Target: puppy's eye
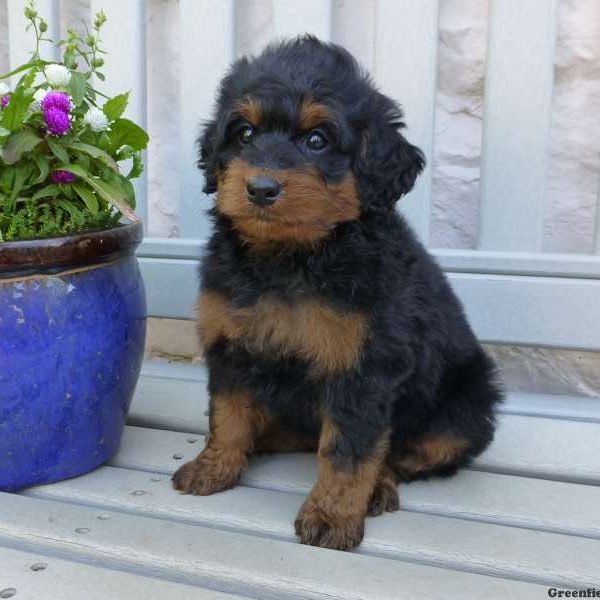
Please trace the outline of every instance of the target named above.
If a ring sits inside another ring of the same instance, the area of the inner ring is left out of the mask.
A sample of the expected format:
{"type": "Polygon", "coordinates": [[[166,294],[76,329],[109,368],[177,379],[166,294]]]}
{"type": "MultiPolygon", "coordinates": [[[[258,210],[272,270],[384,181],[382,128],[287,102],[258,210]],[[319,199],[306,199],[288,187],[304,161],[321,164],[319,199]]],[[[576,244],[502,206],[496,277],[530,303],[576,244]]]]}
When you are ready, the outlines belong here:
{"type": "Polygon", "coordinates": [[[242,127],[238,133],[238,137],[239,141],[243,144],[247,144],[251,142],[254,136],[254,132],[253,128],[249,125],[244,125],[246,126],[242,127]]]}
{"type": "Polygon", "coordinates": [[[307,147],[311,150],[318,151],[324,149],[328,145],[328,141],[322,132],[318,130],[313,130],[308,136],[306,142],[307,147]]]}

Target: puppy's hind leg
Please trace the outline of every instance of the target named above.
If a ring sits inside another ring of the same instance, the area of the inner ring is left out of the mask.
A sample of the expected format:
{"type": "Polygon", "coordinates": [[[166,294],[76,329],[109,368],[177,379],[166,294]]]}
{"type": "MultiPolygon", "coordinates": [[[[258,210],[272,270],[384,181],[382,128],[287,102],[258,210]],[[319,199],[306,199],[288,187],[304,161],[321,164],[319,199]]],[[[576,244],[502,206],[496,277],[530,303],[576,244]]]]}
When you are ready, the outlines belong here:
{"type": "Polygon", "coordinates": [[[427,479],[432,476],[451,476],[460,468],[468,463],[471,456],[472,445],[469,440],[450,433],[429,433],[407,442],[404,448],[400,454],[390,459],[390,464],[399,480],[405,482],[421,479],[427,479]]]}
{"type": "Polygon", "coordinates": [[[397,474],[386,461],[380,470],[375,487],[369,500],[368,511],[368,516],[377,516],[385,512],[394,512],[398,510],[400,506],[398,487],[399,480],[397,474]]]}
{"type": "Polygon", "coordinates": [[[247,464],[248,455],[252,452],[255,438],[264,427],[265,415],[256,405],[251,396],[245,391],[238,390],[225,393],[217,393],[211,399],[210,432],[206,446],[197,458],[183,465],[173,476],[173,487],[184,493],[198,495],[209,495],[233,487],[237,482],[247,464]]]}

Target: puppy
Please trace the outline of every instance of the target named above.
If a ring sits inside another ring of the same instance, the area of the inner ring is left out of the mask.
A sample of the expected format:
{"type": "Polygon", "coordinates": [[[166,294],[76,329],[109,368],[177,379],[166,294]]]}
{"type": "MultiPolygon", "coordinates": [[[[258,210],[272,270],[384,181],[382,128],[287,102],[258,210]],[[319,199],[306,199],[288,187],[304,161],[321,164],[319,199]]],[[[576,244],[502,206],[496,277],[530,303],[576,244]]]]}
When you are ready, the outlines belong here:
{"type": "Polygon", "coordinates": [[[302,543],[347,551],[362,542],[365,516],[399,509],[397,482],[453,474],[486,448],[494,435],[494,406],[501,400],[493,365],[476,340],[445,277],[395,209],[396,202],[411,189],[425,162],[422,153],[402,136],[402,112],[396,103],[378,91],[350,54],[339,46],[306,37],[268,47],[258,58],[238,60],[221,83],[216,112],[201,136],[199,165],[205,175],[205,192],[217,194],[212,216],[214,229],[201,269],[198,327],[209,371],[210,431],[204,451],[174,474],[174,487],[182,492],[205,496],[235,486],[252,453],[317,451],[318,478],[295,520],[295,530],[302,543]]]}

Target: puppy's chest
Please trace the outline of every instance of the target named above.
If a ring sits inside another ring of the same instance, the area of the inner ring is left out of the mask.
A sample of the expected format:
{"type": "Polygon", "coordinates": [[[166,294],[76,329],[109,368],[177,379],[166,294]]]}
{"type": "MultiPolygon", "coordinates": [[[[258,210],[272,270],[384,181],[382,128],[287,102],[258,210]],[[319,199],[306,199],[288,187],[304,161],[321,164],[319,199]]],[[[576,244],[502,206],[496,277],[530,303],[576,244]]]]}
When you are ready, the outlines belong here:
{"type": "Polygon", "coordinates": [[[363,313],[341,309],[317,297],[307,297],[290,302],[269,294],[262,295],[251,306],[237,307],[223,294],[213,291],[204,291],[198,300],[198,326],[203,345],[208,348],[218,340],[225,339],[229,343],[242,346],[251,352],[264,354],[271,358],[294,357],[309,363],[311,373],[317,376],[332,375],[349,370],[359,361],[368,332],[368,319],[363,313]]]}

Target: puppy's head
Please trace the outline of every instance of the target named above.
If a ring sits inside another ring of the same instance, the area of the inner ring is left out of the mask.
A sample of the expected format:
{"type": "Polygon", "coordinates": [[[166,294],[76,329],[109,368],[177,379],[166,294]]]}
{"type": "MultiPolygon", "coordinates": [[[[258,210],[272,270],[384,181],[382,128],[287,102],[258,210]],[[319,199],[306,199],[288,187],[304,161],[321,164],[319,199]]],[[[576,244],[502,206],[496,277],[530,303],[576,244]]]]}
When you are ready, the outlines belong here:
{"type": "Polygon", "coordinates": [[[216,210],[229,219],[242,238],[251,243],[279,243],[310,246],[330,235],[337,225],[358,219],[370,211],[392,210],[396,201],[410,190],[424,165],[423,154],[399,133],[403,126],[401,109],[393,101],[378,92],[350,54],[338,46],[322,43],[311,36],[268,47],[258,58],[238,60],[222,82],[214,119],[206,125],[200,140],[200,166],[205,172],[205,193],[217,192],[216,210]]]}

